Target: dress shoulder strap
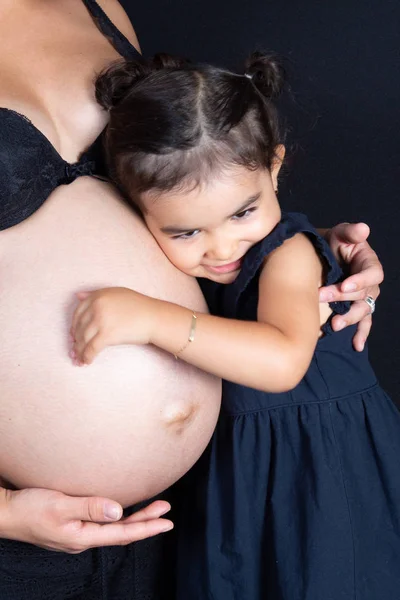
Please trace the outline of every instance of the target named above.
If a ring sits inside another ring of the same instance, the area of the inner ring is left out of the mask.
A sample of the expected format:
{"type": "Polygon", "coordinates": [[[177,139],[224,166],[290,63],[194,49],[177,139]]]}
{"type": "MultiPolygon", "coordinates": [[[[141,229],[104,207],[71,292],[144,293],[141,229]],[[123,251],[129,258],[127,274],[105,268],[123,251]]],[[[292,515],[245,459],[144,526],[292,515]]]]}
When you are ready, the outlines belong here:
{"type": "MultiPolygon", "coordinates": [[[[324,265],[324,285],[331,285],[342,279],[342,271],[329,246],[313,227],[305,215],[298,213],[283,213],[281,220],[268,235],[249,250],[244,258],[241,270],[236,279],[232,283],[225,285],[217,284],[213,282],[205,282],[200,285],[210,308],[213,313],[230,318],[241,318],[244,304],[253,302],[255,316],[258,299],[259,277],[265,257],[298,233],[305,233],[313,244],[316,251],[321,258],[324,265]]],[[[349,310],[350,304],[346,302],[334,302],[330,303],[333,312],[343,314],[349,310]]]]}
{"type": "Polygon", "coordinates": [[[84,4],[92,16],[98,28],[110,41],[119,54],[126,59],[137,59],[142,57],[137,50],[126,37],[115,25],[101,7],[95,0],[82,0],[84,4]]]}

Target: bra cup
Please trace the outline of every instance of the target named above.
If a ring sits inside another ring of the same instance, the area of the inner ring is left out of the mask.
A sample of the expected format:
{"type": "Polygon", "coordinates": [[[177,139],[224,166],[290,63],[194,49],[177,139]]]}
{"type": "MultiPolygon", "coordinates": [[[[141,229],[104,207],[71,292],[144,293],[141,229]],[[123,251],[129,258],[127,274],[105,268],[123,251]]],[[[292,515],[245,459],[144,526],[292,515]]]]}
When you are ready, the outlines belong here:
{"type": "MultiPolygon", "coordinates": [[[[50,195],[58,186],[73,183],[78,177],[95,175],[103,178],[106,174],[102,153],[101,134],[88,149],[83,152],[76,163],[69,163],[63,159],[49,140],[26,116],[11,109],[0,107],[0,230],[4,230],[21,222],[38,210],[50,195]]],[[[95,0],[82,0],[100,31],[113,45],[119,54],[126,59],[141,58],[140,54],[136,49],[112,22],[95,0]]]]}
{"type": "Polygon", "coordinates": [[[101,143],[100,137],[93,143],[89,150],[82,154],[78,162],[72,164],[65,161],[46,137],[25,116],[6,108],[0,108],[0,196],[2,200],[0,207],[0,230],[6,229],[24,220],[37,211],[53,191],[60,185],[71,183],[80,176],[97,175],[102,176],[101,143]]]}

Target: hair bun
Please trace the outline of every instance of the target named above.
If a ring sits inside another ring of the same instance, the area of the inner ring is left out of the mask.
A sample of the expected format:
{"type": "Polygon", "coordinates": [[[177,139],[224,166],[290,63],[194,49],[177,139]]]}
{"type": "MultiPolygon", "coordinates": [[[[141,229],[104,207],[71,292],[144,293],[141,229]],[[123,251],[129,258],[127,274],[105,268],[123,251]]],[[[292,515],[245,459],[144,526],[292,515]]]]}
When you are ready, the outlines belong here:
{"type": "Polygon", "coordinates": [[[143,79],[151,71],[145,61],[130,61],[118,60],[103,70],[97,78],[95,84],[95,94],[97,102],[106,110],[110,110],[116,106],[126,95],[135,83],[143,79]]]}
{"type": "Polygon", "coordinates": [[[165,69],[181,69],[190,64],[188,60],[166,54],[160,53],[147,60],[143,59],[133,60],[128,61],[120,60],[113,63],[103,71],[100,74],[97,78],[95,86],[95,94],[97,102],[106,110],[110,110],[119,104],[126,96],[135,84],[142,80],[153,72],[165,69]]]}
{"type": "Polygon", "coordinates": [[[260,52],[253,52],[245,62],[245,75],[251,78],[254,84],[265,97],[273,99],[280,95],[284,87],[286,79],[286,73],[282,64],[276,56],[271,54],[267,54],[260,52]]]}

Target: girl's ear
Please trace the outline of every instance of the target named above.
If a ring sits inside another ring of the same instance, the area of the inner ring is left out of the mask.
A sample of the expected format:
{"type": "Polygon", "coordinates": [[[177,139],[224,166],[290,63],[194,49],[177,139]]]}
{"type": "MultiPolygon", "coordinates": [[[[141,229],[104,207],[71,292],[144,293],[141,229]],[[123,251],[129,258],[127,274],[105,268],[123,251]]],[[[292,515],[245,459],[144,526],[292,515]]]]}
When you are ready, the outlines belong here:
{"type": "Polygon", "coordinates": [[[282,143],[275,148],[274,153],[274,157],[272,162],[270,171],[274,189],[276,193],[278,189],[278,175],[282,165],[284,159],[285,153],[285,147],[282,143]]]}

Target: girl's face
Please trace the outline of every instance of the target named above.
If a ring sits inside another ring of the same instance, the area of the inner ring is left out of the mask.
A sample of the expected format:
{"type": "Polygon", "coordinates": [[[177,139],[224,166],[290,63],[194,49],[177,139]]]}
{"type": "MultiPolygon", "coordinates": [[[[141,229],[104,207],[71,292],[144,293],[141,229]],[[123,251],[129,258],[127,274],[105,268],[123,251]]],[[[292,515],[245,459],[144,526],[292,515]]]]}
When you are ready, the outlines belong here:
{"type": "Polygon", "coordinates": [[[141,199],[145,221],[149,229],[168,258],[178,269],[191,276],[207,278],[219,283],[228,284],[235,280],[240,270],[244,256],[250,248],[272,231],[281,218],[281,212],[276,196],[277,177],[281,163],[276,162],[270,171],[263,169],[251,171],[244,167],[235,167],[221,175],[215,177],[205,186],[200,186],[188,192],[171,192],[155,195],[148,191],[141,199]]]}

